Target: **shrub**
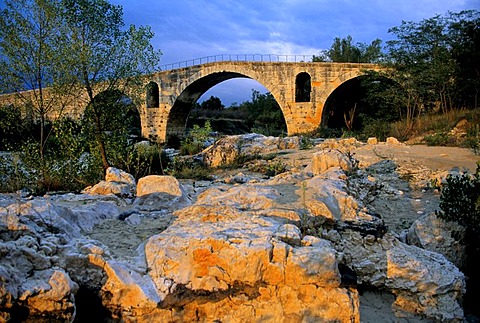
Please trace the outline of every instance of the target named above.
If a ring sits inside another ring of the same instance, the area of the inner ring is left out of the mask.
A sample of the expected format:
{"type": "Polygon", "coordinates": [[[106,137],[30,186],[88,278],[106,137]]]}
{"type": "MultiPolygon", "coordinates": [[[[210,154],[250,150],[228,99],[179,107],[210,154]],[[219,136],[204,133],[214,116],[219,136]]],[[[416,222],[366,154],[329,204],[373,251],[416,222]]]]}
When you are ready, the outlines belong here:
{"type": "Polygon", "coordinates": [[[176,157],[172,162],[170,167],[167,171],[167,173],[179,179],[186,179],[207,180],[211,180],[212,178],[211,170],[203,164],[190,158],[182,158],[176,157]]]}
{"type": "Polygon", "coordinates": [[[446,183],[441,190],[440,205],[441,211],[435,213],[441,218],[448,221],[453,221],[458,223],[465,228],[465,236],[464,241],[466,248],[466,267],[462,268],[465,274],[469,279],[467,280],[466,293],[464,297],[464,306],[467,311],[472,311],[473,315],[478,315],[478,300],[480,296],[480,279],[478,275],[478,260],[480,256],[480,242],[478,238],[480,233],[480,163],[478,163],[475,174],[464,173],[459,176],[447,176],[446,183]]]}
{"type": "Polygon", "coordinates": [[[456,139],[447,133],[441,132],[443,133],[437,133],[430,135],[424,136],[424,140],[428,146],[455,146],[456,144],[456,139]]]}
{"type": "Polygon", "coordinates": [[[446,184],[442,188],[440,199],[440,205],[441,211],[436,213],[438,216],[448,221],[454,221],[466,228],[467,235],[474,236],[480,234],[480,164],[478,164],[475,174],[464,173],[458,176],[449,175],[446,180],[446,184]]]}
{"type": "Polygon", "coordinates": [[[212,128],[209,120],[205,122],[204,128],[194,124],[193,128],[189,132],[188,136],[182,142],[180,148],[180,154],[185,155],[193,155],[201,152],[204,147],[205,143],[209,137],[212,132],[212,128]]]}
{"type": "Polygon", "coordinates": [[[476,155],[480,155],[480,124],[475,124],[477,125],[473,125],[467,129],[467,134],[465,143],[467,147],[471,149],[476,155]]]}

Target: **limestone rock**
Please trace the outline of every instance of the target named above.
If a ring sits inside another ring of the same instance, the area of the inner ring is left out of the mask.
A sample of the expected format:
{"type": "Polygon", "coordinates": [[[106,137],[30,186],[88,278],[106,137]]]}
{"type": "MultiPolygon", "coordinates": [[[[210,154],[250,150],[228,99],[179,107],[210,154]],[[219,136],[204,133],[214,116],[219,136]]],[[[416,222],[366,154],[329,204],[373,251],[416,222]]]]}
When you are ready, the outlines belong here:
{"type": "Polygon", "coordinates": [[[300,147],[300,137],[291,137],[285,138],[266,136],[259,134],[252,133],[243,135],[231,136],[225,137],[219,140],[213,145],[205,149],[202,153],[204,162],[207,166],[214,167],[231,164],[240,156],[249,156],[276,153],[280,150],[285,149],[292,149],[300,147]]]}
{"type": "MultiPolygon", "coordinates": [[[[145,246],[145,251],[149,272],[161,297],[157,317],[170,317],[177,314],[173,310],[182,304],[182,319],[189,320],[195,318],[207,321],[218,319],[229,321],[262,321],[273,322],[285,320],[296,322],[321,318],[325,320],[358,321],[358,295],[356,291],[340,287],[340,281],[335,252],[331,245],[323,240],[315,240],[308,246],[293,246],[277,238],[288,236],[287,227],[275,219],[238,214],[222,221],[210,221],[206,219],[193,220],[188,217],[180,217],[178,222],[160,234],[150,238],[145,246]]],[[[298,228],[288,227],[294,232],[298,232],[298,228]]]]}
{"type": "Polygon", "coordinates": [[[353,138],[339,139],[341,140],[330,138],[325,140],[321,143],[316,146],[317,148],[324,149],[333,149],[341,151],[343,153],[350,151],[355,148],[359,147],[363,145],[363,143],[359,142],[357,139],[352,137],[353,138]]]}
{"type": "Polygon", "coordinates": [[[451,263],[439,254],[404,244],[396,239],[389,233],[385,234],[382,239],[373,239],[368,236],[363,236],[358,232],[348,230],[341,233],[341,239],[336,242],[337,251],[343,253],[345,265],[353,270],[356,274],[358,283],[387,288],[397,296],[395,303],[395,310],[420,315],[424,315],[432,319],[442,321],[459,320],[463,319],[463,312],[459,303],[465,290],[465,283],[463,274],[451,263]]]}
{"type": "Polygon", "coordinates": [[[85,194],[98,195],[107,195],[111,194],[122,197],[127,197],[133,195],[134,186],[123,182],[101,181],[93,186],[91,186],[86,188],[81,192],[85,194]]]}
{"type": "Polygon", "coordinates": [[[334,167],[338,167],[345,171],[352,171],[353,167],[352,162],[349,157],[338,150],[326,149],[314,154],[312,160],[312,171],[314,175],[318,175],[327,170],[334,167]]]}
{"type": "Polygon", "coordinates": [[[414,222],[407,234],[407,239],[408,243],[424,249],[439,253],[443,255],[458,267],[461,268],[465,265],[466,257],[465,245],[461,243],[462,238],[464,235],[464,229],[459,225],[457,223],[445,221],[437,217],[436,213],[431,213],[423,216],[414,222]]]}
{"type": "Polygon", "coordinates": [[[183,195],[182,191],[181,186],[177,179],[172,176],[164,175],[151,175],[140,178],[137,185],[137,197],[149,194],[156,193],[166,193],[174,197],[179,197],[183,195]]]}
{"type": "Polygon", "coordinates": [[[367,139],[367,144],[370,145],[374,145],[378,144],[378,141],[376,137],[371,137],[367,139]]]}
{"type": "Polygon", "coordinates": [[[77,284],[73,282],[65,272],[57,269],[58,270],[49,270],[38,272],[24,284],[22,284],[19,295],[19,300],[25,303],[29,311],[28,315],[30,319],[47,317],[51,320],[71,321],[74,317],[75,311],[75,299],[74,295],[78,288],[77,284]]]}
{"type": "Polygon", "coordinates": [[[397,146],[402,144],[398,141],[398,139],[394,137],[393,137],[388,137],[386,140],[386,144],[388,145],[392,145],[397,146]]]}
{"type": "Polygon", "coordinates": [[[135,178],[130,174],[122,170],[113,167],[109,167],[106,171],[106,175],[105,180],[108,182],[116,182],[129,184],[133,186],[137,185],[136,184],[135,178]]]}

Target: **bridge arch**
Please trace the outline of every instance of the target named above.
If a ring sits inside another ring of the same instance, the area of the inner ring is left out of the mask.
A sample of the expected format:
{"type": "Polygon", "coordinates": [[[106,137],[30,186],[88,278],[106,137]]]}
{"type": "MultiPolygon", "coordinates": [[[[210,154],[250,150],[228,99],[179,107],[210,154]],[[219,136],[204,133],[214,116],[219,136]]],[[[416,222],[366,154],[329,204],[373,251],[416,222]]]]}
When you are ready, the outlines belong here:
{"type": "Polygon", "coordinates": [[[379,101],[383,98],[377,96],[376,100],[375,109],[372,108],[372,104],[367,94],[367,84],[371,91],[382,91],[387,87],[399,87],[399,85],[387,77],[363,73],[345,80],[331,91],[326,100],[322,114],[321,128],[339,129],[346,128],[349,130],[361,130],[365,125],[366,120],[379,119],[383,119],[389,121],[397,121],[398,115],[396,107],[392,106],[380,108],[379,101]],[[349,118],[352,124],[347,124],[349,118]]]}
{"type": "MultiPolygon", "coordinates": [[[[166,136],[176,135],[180,135],[184,133],[189,114],[195,102],[206,92],[213,87],[227,80],[238,78],[243,78],[252,79],[256,81],[266,88],[268,92],[270,92],[281,108],[278,95],[275,91],[275,86],[262,78],[261,73],[254,73],[236,68],[236,64],[232,64],[229,68],[219,69],[212,68],[208,71],[194,75],[186,81],[182,83],[178,90],[179,94],[174,101],[168,116],[166,136]]],[[[285,115],[283,109],[281,114],[285,115]]]]}

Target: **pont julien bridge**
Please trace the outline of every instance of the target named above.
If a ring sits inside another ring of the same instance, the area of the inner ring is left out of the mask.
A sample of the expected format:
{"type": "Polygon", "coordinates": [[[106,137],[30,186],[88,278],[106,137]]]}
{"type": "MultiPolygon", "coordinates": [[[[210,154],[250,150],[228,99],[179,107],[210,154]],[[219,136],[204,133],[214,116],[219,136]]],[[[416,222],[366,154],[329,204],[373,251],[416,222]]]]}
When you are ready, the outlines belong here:
{"type": "MultiPolygon", "coordinates": [[[[380,70],[381,66],[373,64],[347,63],[307,62],[313,56],[301,55],[282,56],[274,55],[258,55],[249,60],[247,56],[231,55],[220,55],[202,59],[188,61],[165,66],[164,70],[145,76],[145,90],[140,99],[140,103],[137,107],[141,119],[142,136],[162,143],[171,135],[183,134],[189,114],[195,102],[207,91],[223,81],[236,78],[247,78],[255,80],[265,87],[273,96],[279,105],[285,120],[288,135],[306,133],[316,130],[321,124],[326,100],[339,86],[348,81],[366,74],[367,70],[380,70]]],[[[71,115],[79,115],[85,107],[80,105],[81,99],[73,99],[65,110],[71,115]]],[[[15,95],[0,95],[0,105],[15,104],[15,95]]]]}

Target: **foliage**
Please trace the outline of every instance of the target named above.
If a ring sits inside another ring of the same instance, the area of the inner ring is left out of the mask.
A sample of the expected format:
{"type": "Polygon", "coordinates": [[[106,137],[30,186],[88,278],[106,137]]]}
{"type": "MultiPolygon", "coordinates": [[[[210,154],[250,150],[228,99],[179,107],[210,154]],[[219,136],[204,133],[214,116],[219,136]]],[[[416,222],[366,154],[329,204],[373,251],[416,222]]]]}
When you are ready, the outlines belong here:
{"type": "Polygon", "coordinates": [[[122,169],[131,174],[137,179],[145,176],[154,174],[159,175],[164,175],[170,166],[171,162],[170,157],[165,152],[162,145],[149,143],[150,142],[140,142],[140,143],[128,145],[125,149],[125,160],[122,169]]]}
{"type": "Polygon", "coordinates": [[[311,140],[310,136],[306,136],[304,135],[300,137],[300,148],[301,150],[305,150],[313,148],[314,145],[312,140],[311,140]]]}
{"type": "Polygon", "coordinates": [[[267,164],[267,168],[265,172],[265,175],[271,177],[272,177],[285,172],[287,171],[286,164],[281,161],[272,161],[267,164]]]}
{"type": "Polygon", "coordinates": [[[251,101],[244,102],[238,108],[247,110],[247,123],[250,127],[251,131],[269,136],[269,135],[278,136],[286,132],[286,125],[283,114],[277,102],[271,93],[262,94],[258,91],[252,89],[251,101]]]}
{"type": "Polygon", "coordinates": [[[477,235],[480,234],[480,165],[477,165],[477,169],[474,174],[464,173],[458,176],[449,175],[446,179],[446,183],[442,189],[440,199],[440,205],[441,211],[436,213],[442,218],[448,221],[454,221],[465,227],[467,231],[477,235]]]}
{"type": "Polygon", "coordinates": [[[453,137],[449,135],[449,133],[440,132],[440,133],[431,134],[424,137],[424,140],[428,146],[455,146],[456,144],[456,139],[453,137]]]}
{"type": "Polygon", "coordinates": [[[177,156],[173,160],[167,173],[177,178],[182,179],[210,180],[212,177],[210,169],[203,164],[195,160],[190,158],[186,158],[177,156]]]}
{"type": "Polygon", "coordinates": [[[385,141],[385,139],[392,136],[391,123],[382,119],[378,119],[367,116],[359,116],[362,120],[363,128],[357,136],[360,140],[366,140],[371,137],[375,137],[381,141],[385,141]]]}
{"type": "Polygon", "coordinates": [[[207,100],[203,101],[201,104],[197,104],[194,108],[199,109],[215,111],[222,110],[226,107],[224,106],[219,98],[214,96],[212,96],[207,100]]]}
{"type": "Polygon", "coordinates": [[[313,62],[321,62],[325,61],[338,62],[367,63],[375,63],[379,62],[382,56],[381,49],[381,45],[382,41],[380,39],[376,39],[368,45],[365,43],[361,43],[353,44],[353,37],[349,35],[345,38],[336,37],[329,50],[324,51],[317,56],[315,54],[312,59],[313,62]]]}
{"type": "Polygon", "coordinates": [[[205,144],[212,132],[212,128],[208,119],[205,123],[204,127],[201,127],[195,124],[189,132],[188,136],[182,142],[180,148],[180,153],[183,155],[193,155],[199,153],[205,146],[205,144]]]}
{"type": "Polygon", "coordinates": [[[40,129],[39,144],[35,146],[39,151],[39,159],[43,160],[46,142],[49,134],[44,132],[48,114],[54,111],[57,115],[61,115],[65,97],[60,94],[72,93],[72,81],[69,77],[70,62],[68,56],[65,56],[65,50],[71,48],[66,44],[64,19],[62,21],[61,0],[44,0],[40,1],[32,0],[5,0],[5,9],[0,11],[0,93],[15,93],[20,102],[27,108],[25,112],[31,114],[32,118],[38,119],[40,123],[40,129]],[[49,90],[48,96],[44,91],[48,86],[49,90]],[[32,90],[28,92],[19,92],[26,89],[32,90]]]}
{"type": "Polygon", "coordinates": [[[24,120],[21,116],[20,110],[12,105],[0,107],[0,150],[9,150],[21,143],[22,139],[26,135],[24,125],[24,120]]]}
{"type": "Polygon", "coordinates": [[[192,111],[190,118],[200,122],[206,119],[210,121],[213,129],[214,130],[224,134],[234,134],[254,132],[266,135],[278,136],[286,133],[286,124],[280,107],[271,93],[267,93],[263,94],[258,91],[252,89],[252,94],[251,99],[240,104],[234,103],[231,107],[227,108],[217,109],[224,104],[219,103],[220,99],[213,97],[201,104],[197,104],[192,111]],[[204,103],[205,105],[209,100],[208,107],[203,107],[204,103]],[[218,108],[213,109],[214,105],[218,108]]]}
{"type": "Polygon", "coordinates": [[[106,151],[108,144],[104,135],[107,127],[104,123],[106,119],[102,117],[107,114],[102,110],[106,105],[101,101],[105,98],[98,99],[95,94],[103,91],[109,93],[119,92],[124,93],[128,89],[129,96],[135,102],[140,96],[140,92],[144,90],[140,79],[142,75],[152,72],[159,62],[160,53],[154,50],[150,43],[153,35],[149,27],[138,27],[132,26],[124,31],[123,26],[122,8],[111,4],[104,0],[64,0],[64,16],[66,21],[68,38],[70,51],[69,56],[72,60],[71,74],[75,79],[88,94],[89,106],[93,128],[98,150],[102,160],[104,170],[111,165],[110,158],[115,159],[119,156],[110,156],[115,150],[106,151]]]}
{"type": "Polygon", "coordinates": [[[467,131],[466,142],[466,146],[472,150],[476,155],[480,155],[480,124],[475,124],[468,128],[467,131]]]}

